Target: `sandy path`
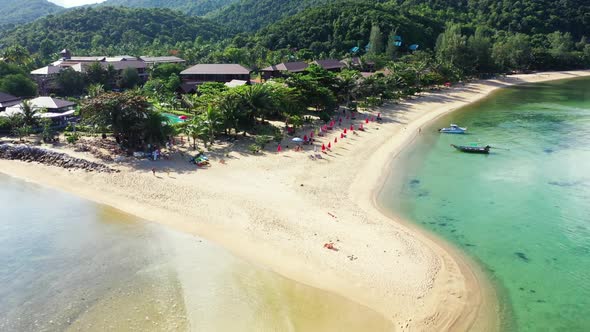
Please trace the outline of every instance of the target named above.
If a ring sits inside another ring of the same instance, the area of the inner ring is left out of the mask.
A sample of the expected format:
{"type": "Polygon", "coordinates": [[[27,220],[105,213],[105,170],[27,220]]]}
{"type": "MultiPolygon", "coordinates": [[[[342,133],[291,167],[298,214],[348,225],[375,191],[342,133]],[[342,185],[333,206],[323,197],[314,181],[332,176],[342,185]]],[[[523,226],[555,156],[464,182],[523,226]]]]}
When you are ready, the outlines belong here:
{"type": "Polygon", "coordinates": [[[309,285],[337,293],[370,307],[392,320],[397,331],[494,330],[497,323],[495,296],[485,279],[474,265],[442,241],[393,216],[388,216],[375,205],[375,198],[391,161],[418,134],[418,129],[434,119],[457,108],[481,98],[500,87],[514,84],[590,75],[590,71],[579,71],[511,76],[505,79],[476,82],[380,109],[385,120],[383,124],[373,123],[366,125],[367,131],[340,140],[324,160],[311,161],[305,153],[289,151],[278,154],[270,153],[262,157],[233,153],[226,166],[215,162],[210,169],[193,171],[183,161],[167,162],[173,172],[155,177],[147,170],[153,165],[148,162],[138,165],[142,169],[119,166],[123,172],[114,175],[92,174],[18,162],[0,161],[0,172],[59,188],[171,227],[202,236],[223,245],[235,254],[267,267],[285,276],[309,285]],[[340,251],[326,250],[323,245],[331,240],[340,251]]]}

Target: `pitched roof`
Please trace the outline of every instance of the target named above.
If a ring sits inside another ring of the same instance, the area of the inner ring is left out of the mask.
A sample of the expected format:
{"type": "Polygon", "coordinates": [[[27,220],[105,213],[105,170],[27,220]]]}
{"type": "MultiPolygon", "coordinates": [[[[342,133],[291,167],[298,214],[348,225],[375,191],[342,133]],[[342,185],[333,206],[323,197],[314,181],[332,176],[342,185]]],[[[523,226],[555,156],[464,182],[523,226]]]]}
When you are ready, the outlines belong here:
{"type": "Polygon", "coordinates": [[[238,64],[198,64],[185,70],[180,73],[182,75],[250,75],[251,70],[244,67],[238,64]]]}
{"type": "Polygon", "coordinates": [[[59,109],[72,106],[76,104],[66,100],[55,98],[44,96],[38,97],[34,99],[30,100],[30,102],[33,108],[59,109]]]}
{"type": "Polygon", "coordinates": [[[45,67],[34,70],[29,73],[32,75],[49,75],[56,74],[60,72],[64,69],[63,67],[53,66],[54,65],[50,65],[45,67]]]}
{"type": "Polygon", "coordinates": [[[227,81],[224,85],[231,88],[240,86],[248,84],[247,83],[247,81],[243,80],[235,80],[235,79],[228,82],[227,81]]]}
{"type": "Polygon", "coordinates": [[[106,56],[87,56],[75,57],[73,56],[69,58],[68,61],[76,61],[87,62],[104,61],[106,60],[106,56]]]}
{"type": "Polygon", "coordinates": [[[264,68],[262,71],[280,71],[297,72],[301,72],[307,69],[309,65],[310,64],[308,64],[304,62],[285,62],[287,63],[282,63],[264,68]]]}
{"type": "Polygon", "coordinates": [[[121,55],[123,56],[107,57],[106,56],[105,61],[108,62],[116,62],[120,61],[135,60],[137,61],[140,60],[136,57],[125,55],[121,55]]]}
{"type": "Polygon", "coordinates": [[[6,102],[15,100],[19,100],[19,98],[3,92],[0,92],[0,102],[6,102]]]}
{"type": "Polygon", "coordinates": [[[0,92],[0,107],[8,107],[16,104],[20,102],[20,98],[16,97],[6,93],[0,92]]]}
{"type": "Polygon", "coordinates": [[[186,62],[185,60],[175,56],[162,56],[158,57],[140,56],[140,59],[147,63],[182,63],[186,62]]]}
{"type": "Polygon", "coordinates": [[[340,69],[346,66],[339,60],[333,59],[325,59],[323,60],[318,60],[314,61],[314,63],[326,70],[333,69],[340,69]]]}

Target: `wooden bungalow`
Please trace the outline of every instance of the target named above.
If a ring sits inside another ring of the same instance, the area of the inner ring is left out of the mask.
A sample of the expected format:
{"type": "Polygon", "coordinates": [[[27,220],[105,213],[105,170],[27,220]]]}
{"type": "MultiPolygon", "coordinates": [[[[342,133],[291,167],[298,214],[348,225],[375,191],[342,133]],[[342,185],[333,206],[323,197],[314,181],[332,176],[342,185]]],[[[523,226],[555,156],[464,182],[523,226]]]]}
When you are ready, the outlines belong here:
{"type": "Polygon", "coordinates": [[[333,59],[326,59],[322,60],[317,60],[312,63],[322,68],[329,71],[338,72],[342,70],[342,69],[346,67],[346,65],[339,60],[333,59]]]}
{"type": "Polygon", "coordinates": [[[206,82],[214,82],[227,83],[235,80],[246,81],[246,84],[250,84],[250,76],[251,70],[244,67],[238,64],[198,64],[185,70],[180,73],[183,83],[183,90],[191,91],[192,89],[188,87],[195,87],[206,82]]]}
{"type": "Polygon", "coordinates": [[[303,62],[285,62],[287,63],[282,63],[275,65],[267,67],[261,70],[263,80],[267,80],[272,78],[281,77],[288,73],[301,73],[306,71],[310,64],[303,62]]]}

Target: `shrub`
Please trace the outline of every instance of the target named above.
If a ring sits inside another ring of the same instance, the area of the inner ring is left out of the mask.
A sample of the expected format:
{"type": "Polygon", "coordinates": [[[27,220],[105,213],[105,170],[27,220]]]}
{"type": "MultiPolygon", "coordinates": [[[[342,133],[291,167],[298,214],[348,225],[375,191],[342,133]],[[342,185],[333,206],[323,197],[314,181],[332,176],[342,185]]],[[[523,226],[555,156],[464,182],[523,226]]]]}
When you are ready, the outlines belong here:
{"type": "Polygon", "coordinates": [[[74,133],[66,135],[66,141],[70,144],[75,144],[79,139],[79,135],[77,133],[74,133]]]}
{"type": "Polygon", "coordinates": [[[261,151],[261,147],[259,145],[255,144],[252,144],[248,146],[248,150],[253,154],[257,154],[258,153],[261,151]]]}
{"type": "Polygon", "coordinates": [[[320,120],[326,123],[330,121],[331,119],[331,117],[329,113],[327,112],[322,112],[318,114],[320,115],[319,116],[320,120]]]}
{"type": "Polygon", "coordinates": [[[12,126],[11,121],[8,117],[7,117],[0,117],[0,131],[5,132],[11,131],[10,130],[12,126]]]}
{"type": "Polygon", "coordinates": [[[260,135],[255,138],[255,144],[259,146],[260,148],[264,148],[266,145],[272,141],[272,136],[260,135]]]}

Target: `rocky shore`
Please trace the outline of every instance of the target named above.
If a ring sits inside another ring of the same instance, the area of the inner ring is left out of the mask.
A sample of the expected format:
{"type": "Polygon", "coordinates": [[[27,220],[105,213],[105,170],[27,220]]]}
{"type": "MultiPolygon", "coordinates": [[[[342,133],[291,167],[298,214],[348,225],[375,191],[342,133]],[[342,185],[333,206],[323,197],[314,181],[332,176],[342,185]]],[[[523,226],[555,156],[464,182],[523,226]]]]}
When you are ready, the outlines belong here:
{"type": "Polygon", "coordinates": [[[37,162],[46,165],[59,167],[67,169],[81,169],[90,172],[111,173],[119,171],[105,165],[70,156],[64,153],[60,153],[36,147],[33,147],[25,145],[16,145],[0,144],[0,159],[17,160],[28,162],[37,162]]]}

